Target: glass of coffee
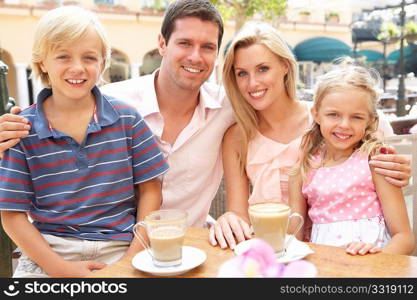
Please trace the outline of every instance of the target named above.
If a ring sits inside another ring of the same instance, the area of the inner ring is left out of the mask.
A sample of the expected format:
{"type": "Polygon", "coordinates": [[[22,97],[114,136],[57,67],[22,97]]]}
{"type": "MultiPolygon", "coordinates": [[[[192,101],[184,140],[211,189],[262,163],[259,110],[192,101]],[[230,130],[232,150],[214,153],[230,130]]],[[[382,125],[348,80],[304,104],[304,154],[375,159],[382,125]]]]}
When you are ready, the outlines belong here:
{"type": "Polygon", "coordinates": [[[266,202],[262,203],[259,203],[249,206],[248,211],[255,235],[255,238],[259,238],[265,241],[271,245],[275,252],[277,257],[280,257],[284,255],[286,249],[293,239],[295,234],[300,230],[304,222],[303,217],[297,213],[290,214],[290,207],[286,204],[274,202],[266,202]],[[289,222],[289,218],[298,217],[300,222],[295,231],[286,242],[286,235],[289,222]]]}
{"type": "Polygon", "coordinates": [[[144,221],[138,222],[133,228],[133,232],[148,252],[152,258],[154,265],[158,267],[167,267],[180,265],[182,261],[182,248],[187,226],[187,212],[177,209],[169,209],[167,210],[162,210],[154,211],[145,217],[144,221]],[[145,239],[138,230],[139,225],[145,227],[150,244],[149,246],[145,239]]]}

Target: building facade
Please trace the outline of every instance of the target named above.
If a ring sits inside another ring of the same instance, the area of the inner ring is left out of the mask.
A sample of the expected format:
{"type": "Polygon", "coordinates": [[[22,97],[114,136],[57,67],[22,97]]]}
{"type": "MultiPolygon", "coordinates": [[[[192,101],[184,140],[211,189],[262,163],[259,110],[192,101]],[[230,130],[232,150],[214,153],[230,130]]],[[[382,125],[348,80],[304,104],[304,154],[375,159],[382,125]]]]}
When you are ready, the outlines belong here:
{"type": "MultiPolygon", "coordinates": [[[[30,66],[31,48],[35,24],[46,11],[60,5],[79,5],[90,9],[98,14],[109,36],[113,49],[112,66],[106,75],[107,81],[115,81],[142,75],[140,68],[144,57],[157,54],[157,39],[163,16],[164,8],[169,1],[145,0],[0,0],[0,59],[9,66],[9,72],[7,78],[10,95],[15,98],[20,106],[25,107],[31,104],[40,88],[39,84],[30,80],[30,66]]],[[[308,39],[324,37],[331,38],[352,46],[351,30],[352,16],[359,8],[352,6],[351,1],[328,1],[339,4],[335,6],[325,8],[317,5],[319,1],[295,1],[288,1],[289,6],[285,17],[278,18],[274,23],[293,49],[300,43],[308,39]]],[[[300,62],[301,80],[308,86],[312,84],[315,73],[320,71],[320,64],[309,62],[300,62]]],[[[224,47],[235,34],[233,21],[226,21],[222,48],[219,53],[218,66],[213,80],[219,79],[224,47]]]]}

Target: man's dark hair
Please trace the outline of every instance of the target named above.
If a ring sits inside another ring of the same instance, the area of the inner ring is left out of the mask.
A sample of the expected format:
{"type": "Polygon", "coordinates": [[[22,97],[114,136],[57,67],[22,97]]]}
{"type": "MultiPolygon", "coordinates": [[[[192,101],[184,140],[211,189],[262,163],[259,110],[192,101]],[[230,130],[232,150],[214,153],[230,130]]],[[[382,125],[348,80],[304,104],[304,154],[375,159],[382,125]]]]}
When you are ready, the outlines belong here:
{"type": "Polygon", "coordinates": [[[213,4],[206,0],[176,0],[178,1],[171,2],[168,7],[165,14],[161,29],[161,33],[167,45],[171,35],[175,28],[175,20],[187,17],[194,17],[198,18],[203,21],[209,21],[214,23],[218,25],[218,48],[220,48],[221,43],[224,30],[223,22],[220,14],[213,4]]]}

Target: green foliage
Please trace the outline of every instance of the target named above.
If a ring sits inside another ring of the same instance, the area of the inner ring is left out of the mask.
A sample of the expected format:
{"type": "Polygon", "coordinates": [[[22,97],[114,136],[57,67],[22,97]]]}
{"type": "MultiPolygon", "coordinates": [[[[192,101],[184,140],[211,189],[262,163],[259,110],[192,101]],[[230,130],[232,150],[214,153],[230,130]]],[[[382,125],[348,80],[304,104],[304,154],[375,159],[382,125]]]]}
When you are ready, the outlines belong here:
{"type": "Polygon", "coordinates": [[[381,25],[381,29],[380,32],[377,37],[378,40],[383,40],[387,41],[399,38],[401,34],[401,32],[399,28],[395,23],[391,22],[386,22],[381,25]]]}
{"type": "Polygon", "coordinates": [[[242,18],[246,20],[252,18],[257,12],[266,20],[271,20],[275,17],[282,15],[285,11],[287,7],[287,1],[285,0],[221,0],[210,0],[219,10],[225,20],[232,18],[242,18]]]}
{"type": "MultiPolygon", "coordinates": [[[[401,31],[400,27],[396,24],[392,22],[386,22],[381,25],[381,27],[380,34],[376,37],[380,40],[390,41],[394,40],[394,41],[401,37],[401,31]]],[[[413,21],[408,21],[405,25],[404,30],[405,38],[409,38],[408,37],[417,35],[417,23],[413,21]]]]}
{"type": "Polygon", "coordinates": [[[408,21],[410,22],[407,22],[405,26],[406,32],[406,34],[417,34],[417,23],[413,21],[408,21]]]}

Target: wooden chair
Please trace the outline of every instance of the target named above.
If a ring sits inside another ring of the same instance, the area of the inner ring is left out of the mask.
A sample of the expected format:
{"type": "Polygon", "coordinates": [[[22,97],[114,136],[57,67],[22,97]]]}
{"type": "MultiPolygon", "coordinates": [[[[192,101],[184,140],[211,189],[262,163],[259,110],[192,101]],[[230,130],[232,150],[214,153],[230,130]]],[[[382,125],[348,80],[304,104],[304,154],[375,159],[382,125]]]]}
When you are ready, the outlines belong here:
{"type": "Polygon", "coordinates": [[[226,209],[225,208],[226,205],[224,184],[223,180],[222,180],[217,193],[215,197],[212,202],[209,213],[211,217],[215,220],[224,213],[226,209]]]}
{"type": "MultiPolygon", "coordinates": [[[[11,277],[12,273],[12,254],[14,247],[13,243],[4,231],[1,222],[1,217],[0,219],[0,277],[11,277]]],[[[11,107],[15,105],[15,102],[13,98],[9,97],[9,95],[7,83],[6,76],[9,70],[7,65],[0,60],[0,115],[10,111],[11,107]]]]}
{"type": "Polygon", "coordinates": [[[12,275],[12,255],[13,249],[14,247],[12,242],[5,232],[1,224],[1,217],[0,220],[0,278],[10,278],[12,275]]]}
{"type": "MultiPolygon", "coordinates": [[[[411,216],[409,216],[413,230],[416,241],[417,241],[417,133],[413,134],[398,135],[387,137],[384,140],[385,143],[391,145],[396,149],[399,154],[411,155],[411,164],[412,170],[410,182],[408,186],[403,188],[403,192],[409,212],[411,212],[411,216]]],[[[417,256],[417,246],[413,253],[413,255],[417,256]]]]}
{"type": "Polygon", "coordinates": [[[404,116],[402,117],[398,117],[391,121],[390,122],[391,125],[395,134],[400,135],[408,134],[410,129],[413,125],[417,124],[417,119],[416,117],[408,116],[404,116]]]}

